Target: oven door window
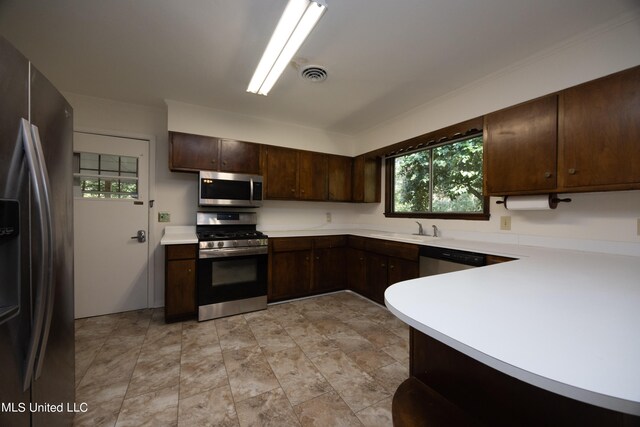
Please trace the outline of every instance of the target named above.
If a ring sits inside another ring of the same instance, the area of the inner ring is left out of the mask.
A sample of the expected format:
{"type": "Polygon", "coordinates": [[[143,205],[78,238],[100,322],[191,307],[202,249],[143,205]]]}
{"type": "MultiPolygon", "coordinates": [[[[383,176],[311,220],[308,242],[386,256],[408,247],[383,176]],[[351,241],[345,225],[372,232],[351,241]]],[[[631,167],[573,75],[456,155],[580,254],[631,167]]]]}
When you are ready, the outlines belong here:
{"type": "Polygon", "coordinates": [[[241,259],[217,260],[211,264],[212,271],[211,274],[211,284],[213,287],[251,282],[256,282],[258,279],[258,265],[257,258],[247,258],[241,259]]]}
{"type": "Polygon", "coordinates": [[[203,305],[244,299],[267,295],[267,254],[222,258],[207,258],[198,260],[198,304],[203,305]]]}

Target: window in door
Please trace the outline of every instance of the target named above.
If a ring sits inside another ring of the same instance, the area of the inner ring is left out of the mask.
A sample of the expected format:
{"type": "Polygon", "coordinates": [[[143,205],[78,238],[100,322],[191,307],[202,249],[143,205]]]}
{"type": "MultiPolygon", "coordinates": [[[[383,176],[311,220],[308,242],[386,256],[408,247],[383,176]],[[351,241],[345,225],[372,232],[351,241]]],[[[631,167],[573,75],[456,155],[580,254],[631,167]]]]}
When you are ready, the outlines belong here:
{"type": "Polygon", "coordinates": [[[85,198],[116,199],[138,199],[138,158],[134,157],[105,154],[80,152],[74,154],[74,196],[85,198]]]}

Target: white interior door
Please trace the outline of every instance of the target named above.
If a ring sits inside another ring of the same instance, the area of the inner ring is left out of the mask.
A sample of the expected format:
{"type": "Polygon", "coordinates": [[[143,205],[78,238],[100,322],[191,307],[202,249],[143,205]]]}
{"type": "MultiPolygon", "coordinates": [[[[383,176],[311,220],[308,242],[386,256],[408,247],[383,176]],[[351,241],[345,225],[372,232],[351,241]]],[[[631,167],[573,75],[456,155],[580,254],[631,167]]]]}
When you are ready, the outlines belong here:
{"type": "Polygon", "coordinates": [[[79,318],[133,310],[148,307],[148,238],[141,242],[132,237],[141,231],[148,235],[148,208],[149,141],[76,132],[74,136],[74,229],[75,317],[79,318]]]}

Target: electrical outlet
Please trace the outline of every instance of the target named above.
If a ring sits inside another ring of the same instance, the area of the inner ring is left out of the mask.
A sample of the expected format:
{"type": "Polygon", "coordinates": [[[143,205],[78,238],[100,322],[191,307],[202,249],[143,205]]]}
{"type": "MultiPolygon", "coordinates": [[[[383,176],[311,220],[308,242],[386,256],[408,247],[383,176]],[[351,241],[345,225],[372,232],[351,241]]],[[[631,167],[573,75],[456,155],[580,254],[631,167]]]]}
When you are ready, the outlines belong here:
{"type": "Polygon", "coordinates": [[[159,212],[158,215],[158,222],[170,222],[170,213],[166,212],[159,212]]]}
{"type": "Polygon", "coordinates": [[[327,223],[331,223],[332,221],[332,216],[331,212],[327,212],[326,215],[326,221],[327,223]]]}
{"type": "Polygon", "coordinates": [[[501,216],[500,219],[500,230],[504,230],[507,231],[511,230],[511,216],[501,216]]]}

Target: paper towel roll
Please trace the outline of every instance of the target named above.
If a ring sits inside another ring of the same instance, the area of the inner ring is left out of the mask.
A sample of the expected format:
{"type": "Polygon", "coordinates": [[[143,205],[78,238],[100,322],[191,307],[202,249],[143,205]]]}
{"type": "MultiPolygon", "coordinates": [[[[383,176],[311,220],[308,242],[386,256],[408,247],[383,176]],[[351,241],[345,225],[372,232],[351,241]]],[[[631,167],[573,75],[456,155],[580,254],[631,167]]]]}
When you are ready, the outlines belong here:
{"type": "Polygon", "coordinates": [[[533,195],[531,196],[511,196],[505,197],[504,205],[506,209],[511,210],[548,210],[556,208],[556,204],[551,202],[551,195],[533,195]]]}

